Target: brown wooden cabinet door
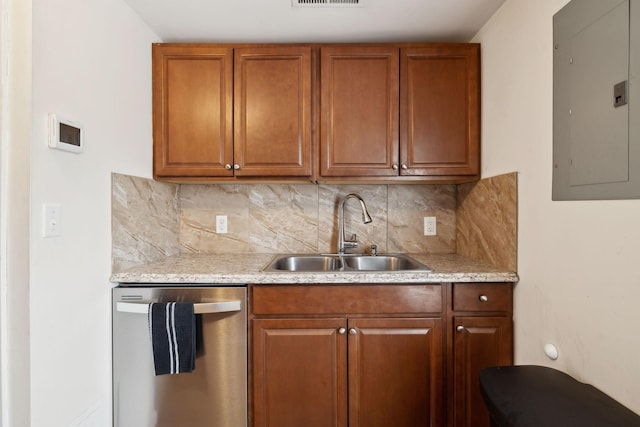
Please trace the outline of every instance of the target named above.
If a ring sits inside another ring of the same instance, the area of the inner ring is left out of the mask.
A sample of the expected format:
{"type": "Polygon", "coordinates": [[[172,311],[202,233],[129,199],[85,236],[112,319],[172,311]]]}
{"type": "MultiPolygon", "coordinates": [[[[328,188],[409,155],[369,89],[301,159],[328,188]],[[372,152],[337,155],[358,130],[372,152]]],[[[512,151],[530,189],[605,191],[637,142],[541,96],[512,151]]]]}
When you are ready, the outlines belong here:
{"type": "Polygon", "coordinates": [[[433,318],[397,319],[377,319],[349,319],[349,339],[348,344],[349,358],[349,427],[400,427],[443,426],[443,346],[441,320],[433,318]]]}
{"type": "Polygon", "coordinates": [[[234,163],[236,176],[312,176],[311,153],[311,47],[305,47],[283,46],[285,47],[261,47],[239,48],[234,50],[234,163]]]}
{"type": "Polygon", "coordinates": [[[432,176],[467,176],[479,175],[480,162],[479,105],[479,46],[475,44],[455,45],[436,45],[429,47],[406,48],[401,50],[400,111],[400,149],[401,175],[432,176]]]}
{"type": "Polygon", "coordinates": [[[453,390],[454,404],[453,427],[490,427],[489,415],[482,398],[479,386],[479,372],[486,367],[512,364],[513,352],[512,323],[511,319],[507,317],[454,317],[454,344],[453,353],[454,363],[454,379],[453,390]]]}
{"type": "Polygon", "coordinates": [[[346,328],[346,319],[256,319],[252,321],[253,331],[253,405],[254,427],[347,427],[347,410],[346,335],[338,333],[340,328],[346,328]]]}
{"type": "Polygon", "coordinates": [[[233,151],[232,130],[233,52],[231,48],[190,45],[153,45],[153,127],[154,149],[154,177],[185,177],[232,176],[234,171],[225,169],[225,165],[232,164],[233,151]]]}
{"type": "Polygon", "coordinates": [[[399,48],[381,46],[337,47],[321,47],[320,52],[321,117],[320,134],[320,175],[326,177],[397,176],[398,172],[392,168],[398,164],[398,146],[399,48]]]}

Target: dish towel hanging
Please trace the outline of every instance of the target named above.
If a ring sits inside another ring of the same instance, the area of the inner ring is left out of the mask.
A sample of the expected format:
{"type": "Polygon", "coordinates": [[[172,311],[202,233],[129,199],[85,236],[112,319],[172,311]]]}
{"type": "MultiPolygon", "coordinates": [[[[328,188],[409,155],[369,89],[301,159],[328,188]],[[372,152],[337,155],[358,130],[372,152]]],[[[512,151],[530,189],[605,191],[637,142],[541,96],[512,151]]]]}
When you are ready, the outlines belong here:
{"type": "Polygon", "coordinates": [[[148,312],[149,324],[152,346],[155,371],[155,375],[174,374],[192,372],[195,368],[196,336],[196,324],[193,303],[173,302],[162,302],[158,303],[150,303],[148,312]]]}

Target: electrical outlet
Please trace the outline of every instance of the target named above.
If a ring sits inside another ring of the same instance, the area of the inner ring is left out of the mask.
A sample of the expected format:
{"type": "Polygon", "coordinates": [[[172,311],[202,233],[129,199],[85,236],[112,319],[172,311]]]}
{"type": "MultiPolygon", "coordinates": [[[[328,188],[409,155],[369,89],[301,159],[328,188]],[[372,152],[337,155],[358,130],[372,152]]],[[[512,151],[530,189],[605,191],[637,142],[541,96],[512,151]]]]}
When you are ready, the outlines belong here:
{"type": "Polygon", "coordinates": [[[424,235],[427,236],[433,236],[437,235],[436,222],[436,217],[431,216],[433,217],[424,217],[424,235]]]}
{"type": "Polygon", "coordinates": [[[216,233],[221,234],[226,234],[228,231],[227,215],[216,215],[216,233]]]}

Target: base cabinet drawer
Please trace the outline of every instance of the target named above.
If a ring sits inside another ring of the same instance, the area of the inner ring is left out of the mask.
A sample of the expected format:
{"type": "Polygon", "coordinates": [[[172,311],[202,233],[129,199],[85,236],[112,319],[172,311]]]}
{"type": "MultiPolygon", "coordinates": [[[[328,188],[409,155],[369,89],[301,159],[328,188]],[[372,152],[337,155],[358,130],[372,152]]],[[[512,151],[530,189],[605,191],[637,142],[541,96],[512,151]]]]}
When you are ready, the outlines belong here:
{"type": "Polygon", "coordinates": [[[252,288],[252,312],[257,315],[320,315],[343,314],[383,314],[398,315],[405,314],[418,315],[426,313],[440,313],[442,309],[442,291],[440,285],[382,285],[318,285],[288,286],[272,285],[252,288]]]}
{"type": "Polygon", "coordinates": [[[511,310],[512,304],[512,286],[501,283],[474,283],[472,284],[453,284],[453,310],[458,311],[478,311],[480,312],[507,311],[511,310]]]}

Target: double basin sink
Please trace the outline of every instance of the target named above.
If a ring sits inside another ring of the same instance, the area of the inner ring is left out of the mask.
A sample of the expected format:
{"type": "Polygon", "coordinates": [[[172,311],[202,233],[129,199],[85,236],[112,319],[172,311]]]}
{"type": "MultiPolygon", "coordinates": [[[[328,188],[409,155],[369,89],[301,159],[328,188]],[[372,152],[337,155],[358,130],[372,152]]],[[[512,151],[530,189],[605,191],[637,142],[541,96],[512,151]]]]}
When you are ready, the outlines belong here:
{"type": "Polygon", "coordinates": [[[405,271],[419,271],[428,272],[432,270],[429,267],[404,254],[368,255],[350,254],[341,255],[333,254],[302,254],[300,255],[280,255],[274,258],[264,269],[264,271],[285,272],[378,272],[405,271]]]}

